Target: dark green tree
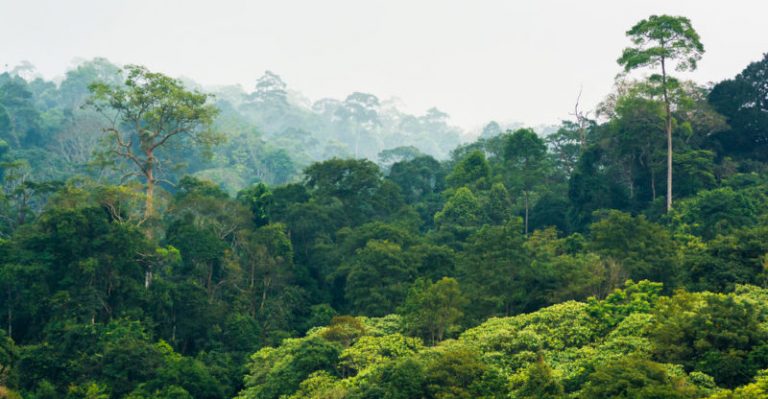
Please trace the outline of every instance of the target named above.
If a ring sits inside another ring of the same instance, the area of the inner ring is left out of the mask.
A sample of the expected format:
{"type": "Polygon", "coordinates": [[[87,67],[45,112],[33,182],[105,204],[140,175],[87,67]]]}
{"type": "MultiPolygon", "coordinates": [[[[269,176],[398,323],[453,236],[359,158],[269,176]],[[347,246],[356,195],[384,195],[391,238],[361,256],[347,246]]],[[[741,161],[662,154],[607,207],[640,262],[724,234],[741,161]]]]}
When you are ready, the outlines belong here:
{"type": "Polygon", "coordinates": [[[456,327],[463,314],[463,308],[466,304],[466,300],[462,293],[458,282],[454,279],[447,276],[434,283],[425,279],[418,279],[414,282],[409,291],[404,303],[398,310],[404,317],[406,327],[410,333],[424,337],[426,341],[434,345],[445,338],[446,334],[456,327]]]}
{"type": "Polygon", "coordinates": [[[489,186],[490,172],[490,167],[483,152],[477,151],[473,151],[461,160],[453,169],[446,179],[448,183],[451,187],[458,188],[463,186],[486,190],[489,186]]]}
{"type": "Polygon", "coordinates": [[[376,316],[383,316],[394,311],[397,306],[405,299],[410,284],[414,277],[415,270],[399,245],[386,241],[370,240],[363,249],[358,250],[349,267],[346,284],[346,296],[354,313],[376,316]]]}
{"type": "Polygon", "coordinates": [[[678,250],[669,232],[659,225],[649,221],[643,216],[634,217],[628,214],[612,210],[601,214],[600,219],[590,226],[591,240],[589,248],[603,257],[618,261],[622,266],[627,277],[636,280],[649,279],[653,281],[663,282],[669,290],[677,284],[680,271],[680,262],[677,254],[678,250]]]}
{"type": "Polygon", "coordinates": [[[528,309],[535,301],[533,292],[536,288],[532,278],[533,277],[527,252],[523,246],[524,242],[520,219],[515,219],[503,226],[484,226],[468,239],[458,266],[458,274],[461,283],[470,300],[470,317],[479,320],[493,315],[506,316],[528,309]]]}
{"type": "Polygon", "coordinates": [[[662,364],[639,358],[630,358],[610,362],[599,366],[589,377],[585,388],[581,392],[581,396],[598,399],[630,398],[635,399],[675,399],[696,398],[700,396],[695,387],[688,384],[680,378],[672,376],[667,372],[662,364]]]}
{"type": "Polygon", "coordinates": [[[527,236],[529,230],[529,213],[533,194],[537,187],[544,185],[550,164],[548,161],[546,143],[531,129],[519,129],[507,137],[504,144],[504,165],[510,188],[522,194],[524,211],[524,231],[527,236]]]}
{"type": "Polygon", "coordinates": [[[708,99],[715,109],[726,117],[731,129],[718,133],[715,137],[724,154],[740,158],[745,157],[765,162],[768,158],[768,106],[768,52],[761,60],[751,63],[735,78],[723,81],[713,87],[708,99]]]}
{"type": "Polygon", "coordinates": [[[672,297],[661,300],[655,312],[656,322],[652,330],[653,353],[659,361],[682,364],[689,370],[701,371],[710,375],[720,384],[730,388],[749,382],[758,370],[768,366],[768,334],[758,326],[762,321],[762,315],[756,310],[753,302],[731,295],[704,293],[699,294],[679,293],[672,297]]]}

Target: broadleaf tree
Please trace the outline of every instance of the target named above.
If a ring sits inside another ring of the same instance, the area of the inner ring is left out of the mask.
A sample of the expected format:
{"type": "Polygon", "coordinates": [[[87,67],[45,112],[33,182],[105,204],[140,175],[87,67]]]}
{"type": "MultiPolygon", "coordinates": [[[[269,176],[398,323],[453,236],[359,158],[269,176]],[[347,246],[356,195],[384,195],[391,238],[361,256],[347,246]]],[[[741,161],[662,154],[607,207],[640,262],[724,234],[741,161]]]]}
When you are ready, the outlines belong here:
{"type": "Polygon", "coordinates": [[[624,67],[626,72],[645,67],[658,67],[661,73],[652,75],[649,80],[659,84],[665,107],[665,122],[667,137],[667,192],[666,205],[668,212],[672,207],[672,170],[673,166],[672,157],[672,115],[670,90],[677,82],[668,75],[668,68],[672,62],[676,62],[676,71],[695,70],[704,50],[698,34],[693,28],[689,19],[684,17],[661,15],[653,15],[634,25],[626,34],[631,40],[634,46],[626,48],[617,62],[624,67]]]}
{"type": "Polygon", "coordinates": [[[186,89],[181,81],[136,65],[127,65],[125,69],[125,82],[121,86],[97,82],[90,85],[91,97],[88,103],[110,118],[111,124],[104,130],[111,144],[102,154],[104,159],[117,163],[124,161],[132,166],[128,176],[136,176],[144,180],[146,196],[144,214],[146,220],[155,215],[154,196],[155,188],[160,179],[159,172],[165,162],[158,153],[161,148],[173,144],[185,146],[198,145],[208,148],[222,139],[211,127],[219,109],[209,102],[209,95],[186,89]]]}

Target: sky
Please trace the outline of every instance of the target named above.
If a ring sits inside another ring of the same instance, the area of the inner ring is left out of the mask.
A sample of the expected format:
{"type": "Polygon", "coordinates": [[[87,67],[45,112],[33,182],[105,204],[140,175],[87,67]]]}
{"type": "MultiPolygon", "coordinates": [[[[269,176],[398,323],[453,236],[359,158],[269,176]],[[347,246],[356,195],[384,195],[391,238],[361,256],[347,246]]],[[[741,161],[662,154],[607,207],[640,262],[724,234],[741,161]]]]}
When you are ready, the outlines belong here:
{"type": "Polygon", "coordinates": [[[653,14],[683,15],[689,17],[707,49],[697,71],[679,75],[705,84],[732,77],[768,50],[767,0],[473,0],[284,0],[266,1],[214,0],[0,0],[0,72],[28,59],[46,79],[60,76],[78,60],[105,57],[118,64],[140,64],[175,77],[187,77],[207,86],[240,84],[249,92],[265,69],[279,74],[288,85],[312,100],[329,97],[342,99],[354,91],[372,93],[383,99],[397,97],[410,113],[421,114],[433,106],[451,115],[451,122],[466,129],[476,129],[491,120],[523,122],[530,125],[551,124],[569,118],[580,90],[582,109],[590,110],[610,91],[615,77],[621,70],[616,61],[623,48],[631,44],[624,34],[634,23],[653,14]]]}

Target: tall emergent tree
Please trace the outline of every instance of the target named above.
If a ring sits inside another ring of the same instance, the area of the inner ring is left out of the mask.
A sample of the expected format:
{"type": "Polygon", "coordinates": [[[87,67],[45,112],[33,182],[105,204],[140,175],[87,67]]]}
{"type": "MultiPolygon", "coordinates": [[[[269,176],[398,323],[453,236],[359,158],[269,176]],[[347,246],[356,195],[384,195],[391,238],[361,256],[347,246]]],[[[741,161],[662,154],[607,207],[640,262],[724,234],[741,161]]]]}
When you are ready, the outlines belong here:
{"type": "Polygon", "coordinates": [[[531,203],[531,197],[536,189],[544,184],[544,179],[549,172],[549,163],[547,157],[547,148],[545,142],[531,129],[524,128],[516,131],[508,136],[504,145],[504,156],[507,168],[509,186],[522,194],[524,205],[524,231],[527,236],[529,230],[529,214],[531,203]]]}
{"type": "Polygon", "coordinates": [[[668,76],[667,72],[668,64],[675,61],[677,71],[695,70],[704,50],[698,34],[693,28],[689,18],[664,15],[652,15],[647,19],[640,21],[626,33],[635,46],[624,49],[622,55],[617,61],[628,72],[632,70],[644,67],[660,67],[661,74],[654,74],[650,77],[651,81],[660,85],[665,107],[667,142],[668,151],[667,158],[667,211],[672,208],[672,120],[670,90],[677,84],[676,80],[668,76]]]}
{"type": "Polygon", "coordinates": [[[88,103],[109,117],[112,123],[105,130],[112,144],[104,154],[109,161],[116,163],[123,161],[133,166],[134,171],[129,174],[144,179],[146,199],[144,214],[146,220],[154,215],[154,189],[159,180],[158,171],[164,161],[158,153],[160,149],[171,144],[183,146],[198,144],[208,148],[219,141],[221,137],[211,129],[213,121],[218,112],[217,108],[208,102],[209,95],[195,91],[187,90],[180,81],[161,74],[152,72],[141,66],[131,65],[125,67],[126,78],[124,84],[119,86],[98,82],[90,85],[91,97],[88,103]]]}

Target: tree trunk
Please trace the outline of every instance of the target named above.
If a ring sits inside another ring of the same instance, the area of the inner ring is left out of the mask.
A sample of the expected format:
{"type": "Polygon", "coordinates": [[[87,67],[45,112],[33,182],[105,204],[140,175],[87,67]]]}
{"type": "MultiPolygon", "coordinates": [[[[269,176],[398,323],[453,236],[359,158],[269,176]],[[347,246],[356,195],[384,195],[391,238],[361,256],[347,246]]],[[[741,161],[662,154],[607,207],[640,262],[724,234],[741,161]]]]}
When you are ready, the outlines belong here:
{"type": "Polygon", "coordinates": [[[662,79],[662,84],[666,115],[666,127],[668,152],[667,157],[667,193],[666,208],[668,213],[672,208],[672,169],[673,165],[672,158],[673,154],[672,141],[672,125],[671,108],[668,93],[666,72],[665,65],[665,58],[661,57],[662,79]]]}
{"type": "Polygon", "coordinates": [[[145,173],[146,179],[146,188],[145,211],[144,218],[148,219],[154,216],[154,192],[155,184],[154,173],[151,159],[150,155],[150,159],[147,163],[147,169],[145,173]]]}
{"type": "Polygon", "coordinates": [[[524,226],[525,235],[527,236],[529,231],[529,202],[528,193],[526,190],[524,193],[524,205],[525,209],[524,226]]]}
{"type": "Polygon", "coordinates": [[[250,272],[250,279],[249,288],[252,289],[255,287],[255,262],[252,261],[251,263],[250,272]]]}
{"type": "Polygon", "coordinates": [[[213,303],[214,296],[213,277],[214,272],[214,268],[213,264],[208,263],[208,270],[206,280],[206,287],[208,292],[209,302],[209,303],[213,303]]]}
{"type": "Polygon", "coordinates": [[[153,265],[149,264],[146,269],[145,272],[145,289],[149,288],[152,282],[153,277],[152,266],[153,265]]]}
{"type": "Polygon", "coordinates": [[[20,196],[20,204],[18,208],[17,221],[17,226],[20,226],[24,224],[26,220],[26,211],[28,199],[28,196],[25,189],[22,188],[20,196]]]}
{"type": "Polygon", "coordinates": [[[259,313],[263,312],[267,299],[267,293],[271,285],[271,280],[273,280],[269,277],[265,277],[263,281],[263,288],[262,295],[259,308],[259,313]]]}
{"type": "MultiPolygon", "coordinates": [[[[154,175],[154,159],[152,151],[147,151],[147,160],[144,173],[146,178],[145,203],[145,208],[143,221],[147,221],[155,216],[154,199],[154,190],[156,181],[154,175]]],[[[149,223],[144,230],[145,236],[150,241],[154,241],[154,230],[151,222],[149,223]]],[[[152,273],[150,269],[145,277],[145,284],[146,288],[149,288],[152,278],[152,273]]]]}

